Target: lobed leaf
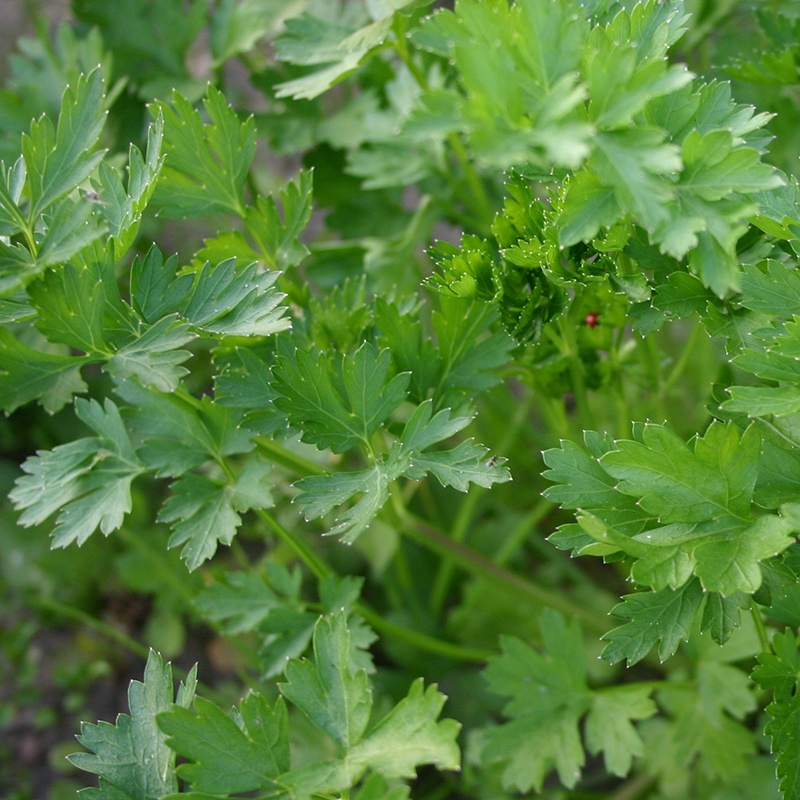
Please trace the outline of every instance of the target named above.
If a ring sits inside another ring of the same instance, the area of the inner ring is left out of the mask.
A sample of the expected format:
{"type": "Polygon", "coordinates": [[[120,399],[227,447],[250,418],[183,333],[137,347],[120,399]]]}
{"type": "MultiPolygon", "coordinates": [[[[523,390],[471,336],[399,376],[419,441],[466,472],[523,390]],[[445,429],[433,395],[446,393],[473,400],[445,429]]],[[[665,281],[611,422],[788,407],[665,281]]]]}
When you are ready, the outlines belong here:
{"type": "Polygon", "coordinates": [[[126,514],[131,510],[131,482],[146,470],[136,452],[116,406],[107,398],[102,407],[97,401],[75,398],[75,414],[99,435],[57,446],[52,451],[40,451],[23,464],[24,475],[17,480],[16,486],[9,496],[17,509],[24,509],[19,521],[24,527],[41,523],[60,508],[53,534],[53,547],[64,547],[74,541],[81,545],[98,527],[106,535],[120,527],[126,514]]]}
{"type": "Polygon", "coordinates": [[[230,212],[242,217],[245,213],[244,186],[255,152],[255,129],[252,119],[241,123],[236,113],[219,90],[209,84],[204,106],[211,122],[205,125],[201,115],[186,98],[175,91],[172,98],[172,108],[163,102],[154,102],[150,111],[156,118],[164,116],[164,151],[166,160],[161,172],[154,199],[164,214],[173,217],[198,217],[221,211],[230,212]]]}
{"type": "Polygon", "coordinates": [[[86,789],[80,795],[95,800],[160,800],[165,794],[177,791],[178,783],[175,767],[175,753],[166,742],[166,737],[156,724],[156,719],[161,713],[176,710],[186,711],[193,700],[196,683],[196,667],[191,670],[185,684],[181,685],[173,702],[172,670],[169,664],[164,664],[160,656],[151,649],[145,669],[143,682],[131,681],[128,694],[130,714],[119,714],[115,725],[103,722],[96,724],[82,723],[79,741],[89,752],[74,754],[68,758],[79,769],[100,775],[100,789],[86,789]]]}

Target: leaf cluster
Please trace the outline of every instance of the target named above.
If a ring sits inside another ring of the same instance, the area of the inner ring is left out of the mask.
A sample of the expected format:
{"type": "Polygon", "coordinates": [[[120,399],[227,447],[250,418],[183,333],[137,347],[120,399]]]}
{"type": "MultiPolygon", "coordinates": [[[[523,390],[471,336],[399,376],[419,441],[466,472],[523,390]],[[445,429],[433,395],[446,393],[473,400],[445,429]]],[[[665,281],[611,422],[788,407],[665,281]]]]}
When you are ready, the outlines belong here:
{"type": "MultiPolygon", "coordinates": [[[[100,777],[89,798],[271,797],[353,800],[604,796],[683,800],[791,800],[800,796],[797,755],[800,420],[800,195],[792,164],[797,14],[789,8],[752,11],[746,2],[540,0],[201,1],[73,0],[74,23],[23,41],[0,99],[0,408],[0,441],[16,462],[0,517],[61,549],[84,544],[95,582],[155,595],[144,631],[151,639],[164,613],[221,653],[236,652],[237,686],[199,687],[193,670],[175,695],[170,667],[153,652],[117,723],[84,724],[74,765],[100,777]],[[762,53],[744,53],[742,30],[752,31],[762,53]]],[[[31,552],[16,529],[0,556],[0,582],[31,552]]],[[[27,564],[18,583],[57,591],[27,564]]],[[[47,595],[50,612],[88,617],[47,595]]],[[[139,652],[142,643],[117,631],[111,636],[139,652]]]]}

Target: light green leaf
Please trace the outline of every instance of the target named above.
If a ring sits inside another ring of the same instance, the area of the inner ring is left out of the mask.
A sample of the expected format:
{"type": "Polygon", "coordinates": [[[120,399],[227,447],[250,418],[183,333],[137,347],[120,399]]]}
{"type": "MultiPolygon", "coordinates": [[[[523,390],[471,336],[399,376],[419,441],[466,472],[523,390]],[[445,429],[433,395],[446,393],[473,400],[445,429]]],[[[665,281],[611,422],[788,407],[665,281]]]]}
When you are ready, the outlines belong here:
{"type": "Polygon", "coordinates": [[[702,582],[704,589],[718,592],[724,596],[731,596],[741,591],[752,594],[761,586],[762,576],[758,563],[779,554],[795,541],[794,527],[788,520],[772,515],[766,515],[757,518],[752,525],[745,524],[727,540],[699,544],[693,551],[697,560],[695,572],[702,582]]]}
{"type": "Polygon", "coordinates": [[[289,662],[285,672],[287,682],[280,687],[284,696],[294,704],[318,727],[330,736],[344,755],[361,739],[367,725],[372,707],[372,698],[367,674],[364,670],[350,671],[350,637],[344,612],[330,617],[321,617],[315,626],[313,642],[314,661],[303,660],[289,662]]]}
{"type": "Polygon", "coordinates": [[[388,16],[357,29],[317,19],[304,13],[301,17],[286,22],[286,34],[277,40],[276,47],[280,59],[291,63],[321,65],[320,69],[306,76],[285,82],[277,86],[276,97],[292,97],[296,99],[313,99],[326,91],[356,69],[361,63],[383,44],[391,28],[393,17],[388,16]]]}
{"type": "Polygon", "coordinates": [[[594,139],[595,148],[587,165],[600,179],[604,185],[613,187],[618,203],[631,214],[632,218],[650,232],[654,231],[669,218],[668,206],[675,193],[674,186],[667,176],[681,169],[681,155],[674,146],[665,142],[663,131],[652,128],[641,127],[636,129],[624,129],[599,132],[594,139]]]}
{"type": "Polygon", "coordinates": [[[245,512],[256,502],[258,508],[266,508],[272,505],[270,490],[263,480],[267,467],[260,464],[242,472],[233,482],[225,483],[195,474],[185,474],[172,485],[170,495],[158,515],[158,522],[172,523],[173,533],[169,541],[169,548],[183,546],[181,556],[191,572],[213,556],[219,544],[230,545],[241,523],[241,518],[237,512],[245,512]],[[254,483],[261,489],[256,498],[254,483]]]}
{"type": "Polygon", "coordinates": [[[31,207],[28,216],[34,220],[57,200],[75,188],[89,176],[104,154],[92,152],[102,130],[105,118],[102,71],[98,67],[87,76],[81,76],[73,87],[67,88],[64,92],[57,128],[45,117],[32,123],[30,134],[23,136],[22,148],[27,168],[31,207]]]}
{"type": "Polygon", "coordinates": [[[415,776],[416,766],[423,764],[432,764],[440,769],[457,770],[460,765],[460,754],[456,741],[461,726],[454,720],[449,719],[437,721],[446,700],[445,696],[432,685],[425,688],[422,679],[418,679],[412,685],[407,695],[357,744],[351,748],[347,756],[348,764],[358,769],[369,768],[388,778],[411,778],[415,776]]]}
{"type": "Polygon", "coordinates": [[[261,273],[256,262],[244,267],[238,268],[233,258],[214,266],[207,263],[197,273],[194,283],[181,314],[194,328],[210,334],[221,336],[267,336],[289,328],[291,321],[283,316],[286,309],[278,305],[286,295],[273,289],[279,273],[261,273]]]}
{"type": "Polygon", "coordinates": [[[128,694],[130,713],[117,716],[116,726],[106,722],[95,724],[82,723],[79,742],[91,752],[70,755],[70,761],[80,769],[100,776],[100,788],[82,791],[80,796],[97,800],[159,800],[167,793],[177,791],[178,783],[175,771],[175,754],[166,743],[166,738],[156,725],[156,716],[171,709],[185,710],[192,702],[196,683],[196,667],[192,669],[185,684],[181,684],[174,703],[171,666],[164,664],[160,656],[151,650],[145,669],[143,682],[131,681],[128,694]]]}
{"type": "Polygon", "coordinates": [[[18,522],[25,526],[39,524],[57,510],[61,509],[53,533],[53,547],[64,547],[74,541],[81,545],[98,527],[106,535],[120,527],[126,514],[131,510],[131,482],[146,469],[137,456],[116,406],[108,398],[102,407],[96,401],[77,398],[75,404],[76,415],[99,435],[80,439],[30,457],[23,465],[24,475],[17,480],[16,488],[8,495],[17,509],[25,509],[18,522]]]}
{"type": "Polygon", "coordinates": [[[568,625],[560,614],[545,608],[540,621],[544,651],[540,653],[518,639],[501,637],[502,654],[491,659],[484,673],[493,693],[510,698],[503,711],[512,720],[487,730],[482,758],[489,763],[498,762],[503,763],[503,786],[525,792],[533,788],[540,791],[546,772],[555,767],[562,783],[570,788],[578,781],[585,757],[579,731],[579,721],[592,703],[586,682],[584,656],[581,632],[576,622],[568,625]]]}
{"type": "Polygon", "coordinates": [[[603,751],[605,766],[609,773],[619,776],[626,776],[630,771],[633,758],[644,754],[644,744],[632,721],[646,719],[657,713],[658,709],[650,696],[652,691],[650,687],[618,686],[594,693],[591,710],[586,718],[585,727],[586,747],[594,756],[603,751]]]}
{"type": "Polygon", "coordinates": [[[779,417],[797,413],[800,409],[800,387],[794,386],[766,387],[744,386],[734,386],[727,389],[731,399],[725,401],[722,405],[727,411],[744,413],[751,417],[767,417],[771,415],[779,417]]]}
{"type": "Polygon", "coordinates": [[[251,50],[257,42],[277,29],[284,20],[303,8],[305,0],[256,0],[224,0],[216,8],[211,21],[211,47],[215,68],[237,55],[251,50]]]}
{"type": "Polygon", "coordinates": [[[759,151],[746,147],[734,147],[733,136],[728,130],[711,131],[704,135],[695,129],[689,133],[683,143],[683,168],[679,183],[679,191],[687,191],[706,201],[718,200],[732,193],[746,194],[773,189],[783,184],[779,174],[771,165],[761,163],[759,151]]]}

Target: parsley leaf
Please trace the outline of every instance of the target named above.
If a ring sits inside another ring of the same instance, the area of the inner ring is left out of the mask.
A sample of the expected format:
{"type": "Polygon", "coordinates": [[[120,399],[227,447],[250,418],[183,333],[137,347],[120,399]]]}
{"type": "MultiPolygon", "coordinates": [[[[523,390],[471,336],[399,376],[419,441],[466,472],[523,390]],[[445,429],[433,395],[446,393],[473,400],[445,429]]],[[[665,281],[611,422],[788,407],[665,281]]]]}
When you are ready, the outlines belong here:
{"type": "Polygon", "coordinates": [[[378,428],[405,399],[410,376],[402,373],[389,378],[390,358],[388,349],[380,350],[366,341],[352,357],[330,356],[297,350],[290,354],[279,354],[274,371],[274,387],[280,395],[274,399],[275,406],[286,413],[291,424],[302,429],[304,441],[341,453],[357,445],[371,447],[370,439],[378,428]]]}
{"type": "MultiPolygon", "coordinates": [[[[445,698],[433,685],[425,689],[420,680],[413,683],[407,695],[368,731],[373,702],[369,679],[365,669],[352,666],[350,636],[344,611],[318,619],[314,631],[314,660],[291,660],[286,667],[287,682],[280,685],[283,696],[335,742],[337,752],[333,758],[290,769],[289,731],[283,698],[271,705],[258,693],[252,693],[230,716],[206,700],[195,701],[195,714],[176,706],[158,716],[159,727],[168,734],[167,744],[189,761],[178,768],[178,774],[192,783],[200,796],[255,790],[267,791],[277,796],[307,797],[317,793],[340,792],[356,784],[367,770],[387,778],[412,778],[418,765],[433,763],[443,769],[458,769],[460,755],[455,741],[460,727],[453,720],[438,720],[445,698]],[[235,752],[235,763],[229,758],[235,752]]],[[[364,786],[386,785],[370,776],[364,786]]]]}
{"type": "Polygon", "coordinates": [[[169,541],[169,547],[183,546],[181,556],[191,572],[215,554],[219,543],[230,545],[242,521],[239,513],[254,508],[269,508],[273,503],[268,485],[265,480],[270,466],[254,460],[248,462],[243,472],[232,481],[218,481],[192,473],[184,475],[171,485],[171,493],[158,515],[158,521],[172,524],[173,533],[169,541]]]}
{"type": "Polygon", "coordinates": [[[596,464],[569,443],[544,455],[547,465],[554,467],[547,476],[564,484],[548,490],[548,496],[585,509],[578,517],[582,530],[601,545],[597,553],[608,554],[619,550],[639,560],[632,567],[633,579],[657,589],[681,587],[694,572],[706,590],[731,596],[739,592],[753,593],[763,580],[758,563],[783,551],[792,543],[794,527],[789,515],[757,515],[752,508],[762,441],[754,425],[742,433],[735,425],[715,422],[689,447],[667,427],[647,424],[638,428],[635,439],[604,443],[604,453],[595,452],[596,464]],[[568,469],[571,463],[580,467],[574,471],[568,469]]]}
{"type": "Polygon", "coordinates": [[[350,672],[350,646],[345,617],[341,615],[320,619],[314,631],[314,661],[295,661],[288,663],[285,672],[287,682],[280,685],[283,695],[301,709],[308,718],[331,737],[342,752],[347,752],[362,736],[368,723],[371,707],[371,697],[368,687],[368,677],[365,671],[350,672]]]}
{"type": "Polygon", "coordinates": [[[800,656],[795,635],[788,628],[785,632],[776,634],[772,642],[772,652],[761,653],[758,658],[759,664],[753,671],[752,677],[762,688],[774,690],[773,699],[766,709],[770,719],[764,731],[771,737],[773,752],[777,752],[777,770],[781,790],[786,798],[795,797],[800,789],[800,770],[796,757],[797,749],[800,744],[800,695],[798,688],[800,677],[800,656]]]}
{"type": "Polygon", "coordinates": [[[692,621],[702,602],[702,588],[697,580],[692,580],[677,589],[666,588],[652,592],[641,592],[625,596],[622,603],[615,607],[611,613],[627,622],[601,637],[608,643],[603,653],[603,658],[614,664],[626,658],[629,666],[636,663],[646,656],[659,641],[658,657],[663,661],[673,655],[681,641],[687,639],[692,621]]]}
{"type": "Polygon", "coordinates": [[[582,636],[577,622],[568,624],[559,613],[545,608],[540,619],[543,653],[517,639],[501,636],[502,653],[492,658],[483,673],[492,691],[509,699],[502,712],[511,720],[487,730],[481,757],[489,763],[498,762],[503,765],[503,785],[526,793],[532,788],[540,792],[546,773],[554,766],[562,783],[569,788],[576,784],[585,761],[579,726],[585,715],[586,747],[593,754],[603,752],[607,768],[612,774],[625,775],[630,769],[633,757],[644,754],[644,743],[632,722],[650,717],[658,711],[650,696],[653,688],[635,685],[593,690],[587,684],[582,636]]]}
{"type": "Polygon", "coordinates": [[[158,725],[169,747],[191,762],[181,764],[177,770],[178,775],[191,783],[195,790],[211,794],[228,794],[255,790],[270,791],[280,790],[280,786],[275,780],[277,776],[288,769],[290,760],[287,709],[280,698],[272,706],[259,692],[251,692],[231,716],[211,702],[200,697],[194,700],[194,713],[186,707],[173,707],[158,716],[158,725]]]}
{"type": "Polygon", "coordinates": [[[193,700],[196,683],[196,667],[191,670],[185,684],[181,685],[173,703],[172,672],[169,664],[164,664],[160,656],[151,650],[145,669],[143,682],[132,681],[128,692],[130,715],[119,714],[115,725],[103,722],[96,724],[82,723],[78,741],[91,752],[72,755],[68,758],[77,768],[100,775],[100,789],[84,789],[80,795],[93,800],[157,800],[168,793],[177,791],[178,783],[175,768],[175,753],[169,747],[165,736],[156,725],[156,716],[171,709],[186,710],[193,700]]]}
{"type": "Polygon", "coordinates": [[[352,542],[369,526],[388,498],[390,483],[404,475],[417,481],[432,472],[444,486],[452,486],[461,491],[467,491],[470,483],[486,486],[510,480],[511,476],[501,459],[487,460],[487,449],[471,442],[463,442],[455,448],[447,451],[428,451],[429,447],[457,433],[472,420],[468,417],[453,417],[449,408],[432,415],[432,402],[428,401],[418,406],[405,426],[402,434],[387,455],[375,460],[367,470],[303,478],[294,485],[301,490],[295,501],[303,507],[307,520],[321,517],[356,496],[359,500],[336,519],[336,523],[329,533],[341,535],[344,542],[352,542]]]}
{"type": "Polygon", "coordinates": [[[83,393],[88,388],[80,373],[80,367],[93,359],[54,352],[45,352],[31,348],[21,342],[3,327],[0,331],[0,405],[7,414],[34,400],[38,400],[49,413],[55,413],[71,400],[73,395],[83,393]]]}
{"type": "Polygon", "coordinates": [[[98,68],[85,77],[80,76],[74,87],[66,89],[56,129],[46,116],[32,124],[30,134],[23,136],[22,149],[27,169],[30,192],[29,218],[36,219],[57,200],[76,187],[88,177],[103,157],[102,152],[92,152],[102,130],[105,118],[102,71],[98,68]]]}
{"type": "Polygon", "coordinates": [[[64,547],[73,542],[82,543],[99,527],[105,536],[120,527],[126,514],[131,510],[131,482],[146,470],[136,452],[116,406],[107,398],[102,406],[95,401],[76,398],[75,414],[98,435],[60,445],[50,451],[41,451],[23,463],[23,469],[27,474],[20,477],[10,497],[17,509],[25,509],[19,520],[25,526],[39,524],[60,508],[53,534],[53,547],[64,547]]]}
{"type": "Polygon", "coordinates": [[[172,98],[173,108],[162,102],[155,102],[151,107],[151,113],[164,119],[164,151],[166,160],[157,185],[154,200],[165,215],[180,217],[197,217],[220,211],[227,211],[241,216],[245,215],[244,187],[248,172],[255,153],[255,128],[252,120],[241,123],[236,113],[219,90],[209,85],[204,105],[211,123],[205,124],[200,113],[194,110],[190,102],[176,91],[172,98]]]}

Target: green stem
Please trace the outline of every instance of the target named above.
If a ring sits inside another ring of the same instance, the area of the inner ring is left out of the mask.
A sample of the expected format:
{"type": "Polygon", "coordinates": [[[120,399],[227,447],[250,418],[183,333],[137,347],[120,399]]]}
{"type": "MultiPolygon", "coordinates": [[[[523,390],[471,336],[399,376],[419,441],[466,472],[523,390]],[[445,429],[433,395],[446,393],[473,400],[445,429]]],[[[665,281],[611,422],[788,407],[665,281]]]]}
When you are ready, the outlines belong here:
{"type": "Polygon", "coordinates": [[[395,624],[364,603],[357,603],[355,608],[365,619],[368,623],[378,631],[415,646],[422,650],[457,660],[480,663],[484,663],[496,653],[486,650],[461,645],[436,638],[412,629],[395,624]]]}
{"type": "Polygon", "coordinates": [[[635,800],[646,795],[656,784],[656,778],[646,773],[642,773],[628,781],[611,795],[608,796],[607,800],[635,800]]]}
{"type": "Polygon", "coordinates": [[[609,626],[605,615],[592,609],[583,607],[566,596],[533,583],[458,542],[454,542],[450,537],[407,512],[404,520],[403,533],[423,546],[440,555],[450,558],[458,565],[474,576],[495,581],[498,586],[503,586],[518,592],[543,605],[550,607],[579,620],[587,630],[599,635],[607,633],[609,626]]]}
{"type": "Polygon", "coordinates": [[[255,513],[274,533],[292,549],[304,564],[308,567],[318,580],[322,580],[332,574],[332,570],[327,565],[305,541],[290,531],[268,512],[263,509],[256,509],[255,513]]]}
{"type": "Polygon", "coordinates": [[[751,599],[750,609],[751,613],[759,639],[761,645],[762,651],[767,652],[771,651],[771,643],[760,611],[759,610],[755,601],[751,599]]]}
{"type": "Polygon", "coordinates": [[[640,359],[653,385],[652,392],[657,404],[657,412],[661,420],[667,420],[669,415],[664,401],[662,368],[661,364],[662,356],[653,336],[644,336],[641,341],[641,345],[638,349],[640,354],[640,359]]]}
{"type": "Polygon", "coordinates": [[[692,359],[695,355],[695,351],[700,341],[704,338],[705,332],[702,326],[698,323],[694,327],[686,343],[680,356],[667,377],[663,382],[661,388],[662,399],[666,400],[669,393],[689,365],[692,359]]]}
{"type": "Polygon", "coordinates": [[[589,402],[583,363],[575,335],[575,326],[574,321],[566,317],[561,317],[558,324],[560,336],[558,342],[559,347],[567,360],[570,378],[579,424],[583,430],[592,429],[596,427],[589,402]]]}
{"type": "MultiPolygon", "coordinates": [[[[543,497],[520,521],[505,540],[497,551],[493,558],[495,564],[504,565],[530,536],[532,530],[536,528],[538,524],[556,505],[543,497]]],[[[548,552],[556,552],[554,548],[549,547],[548,552]]]]}
{"type": "MultiPolygon", "coordinates": [[[[491,653],[481,650],[444,641],[395,624],[386,619],[364,602],[358,602],[354,608],[379,632],[408,642],[426,651],[460,660],[484,662],[491,653]]],[[[304,541],[289,531],[269,513],[258,509],[257,514],[276,534],[294,550],[297,555],[320,581],[334,573],[304,541]]]]}
{"type": "Polygon", "coordinates": [[[470,192],[469,199],[472,200],[479,219],[483,223],[480,227],[488,233],[494,214],[494,210],[490,202],[484,186],[471,161],[462,139],[456,132],[447,135],[447,140],[455,156],[462,168],[470,192]]]}
{"type": "Polygon", "coordinates": [[[288,469],[293,472],[302,476],[319,475],[326,474],[326,470],[316,463],[285,448],[264,436],[258,436],[254,440],[260,452],[267,456],[272,462],[288,469]]]}
{"type": "MultiPolygon", "coordinates": [[[[451,541],[460,543],[464,541],[478,503],[483,493],[479,487],[473,487],[460,506],[450,534],[451,541]]],[[[435,579],[431,593],[430,604],[431,612],[438,616],[443,607],[455,567],[452,557],[446,557],[441,563],[435,579]]]]}
{"type": "Polygon", "coordinates": [[[71,620],[92,629],[143,659],[147,659],[149,655],[149,648],[134,639],[115,627],[95,617],[80,609],[50,598],[38,596],[32,599],[32,604],[42,610],[51,612],[63,618],[71,620]]]}
{"type": "MultiPolygon", "coordinates": [[[[473,485],[461,504],[450,534],[452,541],[463,542],[471,525],[480,500],[488,490],[484,487],[473,485]]],[[[446,558],[440,565],[431,594],[430,608],[433,613],[438,615],[443,607],[455,567],[452,559],[446,558]]],[[[506,452],[514,443],[524,422],[528,418],[530,407],[530,399],[525,402],[519,404],[513,418],[497,448],[497,452],[502,453],[506,452]]]]}

